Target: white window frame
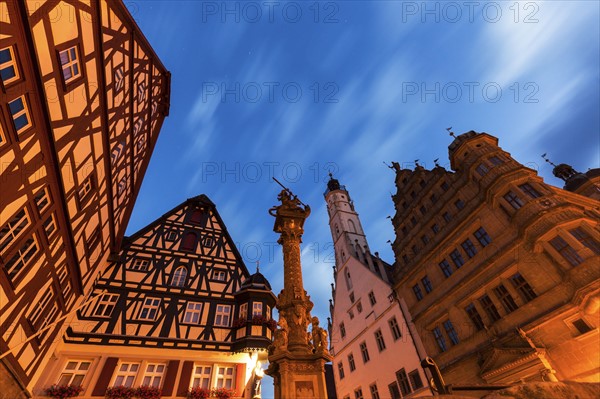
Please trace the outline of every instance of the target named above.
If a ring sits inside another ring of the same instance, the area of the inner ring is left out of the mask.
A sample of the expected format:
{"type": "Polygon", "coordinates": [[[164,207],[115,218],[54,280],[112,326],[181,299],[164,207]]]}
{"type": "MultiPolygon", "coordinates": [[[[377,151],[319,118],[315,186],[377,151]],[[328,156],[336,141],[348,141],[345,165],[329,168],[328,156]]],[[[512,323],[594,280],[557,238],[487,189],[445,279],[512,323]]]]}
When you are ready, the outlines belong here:
{"type": "Polygon", "coordinates": [[[231,319],[231,305],[217,304],[215,313],[214,322],[214,326],[223,327],[229,327],[231,319]]]}
{"type": "Polygon", "coordinates": [[[78,47],[79,46],[75,45],[59,52],[59,59],[61,71],[62,76],[65,84],[68,84],[76,80],[82,76],[81,65],[79,61],[80,60],[78,47]],[[71,76],[67,78],[65,74],[65,70],[68,70],[71,76]],[[63,61],[63,55],[66,55],[66,61],[63,61]]]}
{"type": "Polygon", "coordinates": [[[67,265],[63,264],[59,269],[58,274],[59,283],[63,297],[65,302],[69,302],[72,292],[72,288],[70,278],[69,280],[67,265]]]}
{"type": "Polygon", "coordinates": [[[204,364],[194,364],[192,372],[192,376],[190,380],[190,388],[201,387],[205,389],[210,389],[211,387],[213,366],[204,364]]]}
{"type": "Polygon", "coordinates": [[[235,366],[231,365],[217,365],[216,370],[215,383],[215,387],[218,388],[235,389],[235,366]],[[230,382],[230,385],[228,386],[227,382],[230,382]]]}
{"type": "Polygon", "coordinates": [[[57,381],[57,385],[72,385],[81,386],[84,381],[87,374],[91,367],[92,361],[90,360],[68,359],[64,366],[60,375],[57,381]]]}
{"type": "Polygon", "coordinates": [[[26,208],[22,208],[21,210],[11,217],[11,219],[1,228],[0,233],[0,251],[2,251],[6,248],[18,238],[26,229],[30,225],[31,221],[28,213],[26,208]]]}
{"type": "Polygon", "coordinates": [[[46,290],[31,310],[30,314],[27,317],[35,331],[40,331],[51,323],[54,319],[58,312],[58,307],[55,298],[54,292],[51,287],[47,287],[46,290]]]}
{"type": "Polygon", "coordinates": [[[188,301],[186,304],[186,309],[183,318],[182,323],[189,324],[200,324],[202,312],[202,303],[198,302],[194,302],[188,301]],[[194,316],[198,318],[194,321],[194,316]]]}
{"type": "Polygon", "coordinates": [[[161,299],[152,297],[145,298],[139,313],[138,320],[155,321],[158,315],[161,303],[161,299]],[[146,310],[147,314],[145,316],[144,313],[146,310]]]}
{"type": "Polygon", "coordinates": [[[253,302],[252,307],[253,305],[252,312],[252,317],[264,316],[263,315],[263,304],[260,302],[253,302]]]}
{"type": "Polygon", "coordinates": [[[50,197],[48,191],[48,187],[46,186],[35,195],[34,200],[40,216],[42,215],[45,210],[49,207],[50,203],[50,197]]]}
{"type": "Polygon", "coordinates": [[[152,386],[157,388],[161,388],[167,365],[163,363],[147,363],[145,367],[145,371],[143,376],[141,385],[148,386],[152,386]]]}
{"type": "Polygon", "coordinates": [[[8,260],[5,264],[6,271],[10,279],[13,280],[23,272],[28,266],[30,262],[38,259],[34,256],[40,249],[36,238],[33,234],[21,246],[13,257],[8,260]]]}
{"type": "Polygon", "coordinates": [[[213,273],[212,280],[221,281],[226,281],[226,271],[222,270],[214,270],[213,273]]]}
{"type": "Polygon", "coordinates": [[[244,303],[242,304],[241,304],[239,309],[239,313],[238,317],[245,320],[247,319],[247,315],[248,303],[244,303]]]}
{"type": "Polygon", "coordinates": [[[48,240],[52,237],[57,230],[57,226],[55,217],[53,213],[43,222],[43,225],[44,229],[47,239],[48,237],[48,240]]]}
{"type": "Polygon", "coordinates": [[[118,294],[112,294],[106,293],[108,294],[104,294],[99,298],[98,303],[94,310],[93,315],[95,317],[110,317],[113,311],[118,300],[119,296],[118,294]]]}
{"type": "Polygon", "coordinates": [[[187,280],[187,269],[185,266],[181,265],[175,269],[171,278],[171,280],[170,285],[174,287],[184,287],[187,280]]]}
{"type": "Polygon", "coordinates": [[[144,258],[139,257],[141,258],[136,257],[131,264],[129,268],[130,270],[144,272],[148,271],[150,269],[151,261],[150,259],[144,258]]]}
{"type": "Polygon", "coordinates": [[[113,377],[111,386],[120,386],[133,387],[136,383],[137,376],[141,368],[141,364],[138,362],[120,362],[115,369],[115,373],[113,377]],[[128,378],[130,382],[128,384],[128,378]]]}

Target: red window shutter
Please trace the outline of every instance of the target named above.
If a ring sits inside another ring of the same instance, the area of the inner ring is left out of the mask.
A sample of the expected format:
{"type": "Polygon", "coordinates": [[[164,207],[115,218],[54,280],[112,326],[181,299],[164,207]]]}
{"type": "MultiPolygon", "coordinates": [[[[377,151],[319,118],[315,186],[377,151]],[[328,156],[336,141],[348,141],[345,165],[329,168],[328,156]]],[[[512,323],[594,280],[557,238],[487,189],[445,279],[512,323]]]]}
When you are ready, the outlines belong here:
{"type": "Polygon", "coordinates": [[[174,388],[175,383],[180,361],[176,360],[169,361],[165,377],[165,380],[162,389],[162,396],[171,396],[174,388]]]}
{"type": "Polygon", "coordinates": [[[208,217],[208,216],[205,210],[199,209],[197,209],[192,212],[192,214],[190,218],[190,222],[204,226],[206,225],[206,221],[208,217]]]}
{"type": "Polygon", "coordinates": [[[180,379],[178,389],[177,396],[182,396],[186,397],[190,386],[191,377],[193,369],[193,361],[184,361],[180,375],[180,379]]]}
{"type": "Polygon", "coordinates": [[[192,251],[196,249],[197,241],[197,237],[195,233],[189,232],[185,234],[181,244],[181,249],[185,250],[192,251]]]}
{"type": "Polygon", "coordinates": [[[236,364],[236,377],[235,385],[236,395],[242,397],[245,389],[244,382],[245,372],[244,374],[245,369],[245,365],[243,364],[236,364]]]}
{"type": "Polygon", "coordinates": [[[91,396],[98,396],[105,397],[106,391],[118,362],[118,358],[114,357],[108,357],[105,362],[102,370],[97,381],[91,396]]]}

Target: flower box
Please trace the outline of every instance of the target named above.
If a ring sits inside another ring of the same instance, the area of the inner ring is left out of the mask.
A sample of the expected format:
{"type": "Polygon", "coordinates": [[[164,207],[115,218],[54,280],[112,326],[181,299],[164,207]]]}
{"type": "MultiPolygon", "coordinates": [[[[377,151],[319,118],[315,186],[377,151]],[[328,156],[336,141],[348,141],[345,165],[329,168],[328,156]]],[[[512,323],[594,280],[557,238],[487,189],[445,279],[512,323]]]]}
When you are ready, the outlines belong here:
{"type": "Polygon", "coordinates": [[[46,396],[57,399],[70,398],[78,396],[83,390],[83,386],[69,385],[53,385],[50,387],[45,389],[46,396]]]}
{"type": "Polygon", "coordinates": [[[162,394],[162,393],[161,389],[156,387],[150,386],[139,386],[135,391],[135,396],[140,399],[160,399],[162,394]]]}
{"type": "Polygon", "coordinates": [[[130,399],[134,397],[136,393],[136,389],[130,387],[122,386],[117,386],[113,387],[108,387],[105,396],[108,399],[130,399]]]}

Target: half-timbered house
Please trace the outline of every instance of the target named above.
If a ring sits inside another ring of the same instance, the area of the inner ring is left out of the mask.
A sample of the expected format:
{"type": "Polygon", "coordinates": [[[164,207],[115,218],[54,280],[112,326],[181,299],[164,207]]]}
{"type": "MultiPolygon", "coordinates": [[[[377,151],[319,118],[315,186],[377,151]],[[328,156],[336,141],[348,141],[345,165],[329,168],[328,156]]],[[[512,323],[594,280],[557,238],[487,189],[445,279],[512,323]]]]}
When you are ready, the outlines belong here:
{"type": "Polygon", "coordinates": [[[83,304],[83,299],[112,254],[118,253],[132,208],[161,126],[169,108],[169,74],[155,54],[121,1],[50,1],[0,0],[0,351],[0,382],[9,398],[19,398],[33,387],[60,336],[62,323],[68,314],[83,304]]]}
{"type": "Polygon", "coordinates": [[[108,387],[151,385],[161,389],[163,398],[186,397],[189,389],[195,387],[231,389],[238,397],[252,398],[256,393],[256,379],[260,380],[260,361],[264,361],[274,326],[271,315],[276,299],[267,280],[260,272],[250,275],[213,203],[206,196],[202,195],[187,200],[152,223],[126,239],[119,259],[114,261],[99,278],[93,289],[94,300],[79,311],[77,319],[67,328],[64,342],[59,345],[34,393],[39,394],[51,384],[75,384],[84,386],[83,398],[104,397],[108,387]]]}

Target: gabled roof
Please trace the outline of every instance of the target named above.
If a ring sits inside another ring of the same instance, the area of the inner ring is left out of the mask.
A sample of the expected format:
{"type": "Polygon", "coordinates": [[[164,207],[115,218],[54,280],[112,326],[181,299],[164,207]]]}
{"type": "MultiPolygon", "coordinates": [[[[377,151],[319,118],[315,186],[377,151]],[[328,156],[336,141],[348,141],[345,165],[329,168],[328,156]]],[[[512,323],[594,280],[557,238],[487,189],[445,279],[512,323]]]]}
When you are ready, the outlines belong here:
{"type": "Polygon", "coordinates": [[[201,194],[191,198],[189,198],[164,214],[149,224],[139,230],[130,236],[125,237],[123,241],[123,246],[120,250],[126,250],[130,243],[131,243],[146,233],[167,220],[172,215],[189,206],[194,206],[203,205],[210,208],[222,229],[222,233],[226,240],[230,243],[235,256],[239,263],[244,275],[250,276],[250,273],[244,263],[243,259],[236,246],[235,243],[229,234],[226,225],[222,219],[216,208],[216,206],[205,194],[201,194]]]}

